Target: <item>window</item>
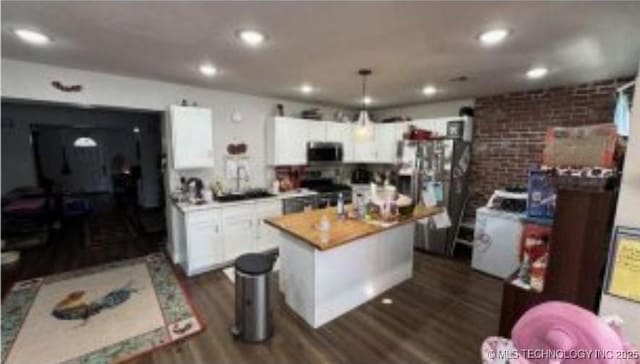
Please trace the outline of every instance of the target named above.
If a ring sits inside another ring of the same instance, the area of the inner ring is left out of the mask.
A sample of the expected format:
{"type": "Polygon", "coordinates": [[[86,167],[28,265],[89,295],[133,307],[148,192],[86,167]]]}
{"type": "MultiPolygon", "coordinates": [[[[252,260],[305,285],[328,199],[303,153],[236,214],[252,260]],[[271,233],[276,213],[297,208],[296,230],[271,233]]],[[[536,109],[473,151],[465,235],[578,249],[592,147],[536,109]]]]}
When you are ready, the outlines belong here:
{"type": "Polygon", "coordinates": [[[89,147],[97,147],[97,143],[93,138],[87,137],[79,137],[74,141],[73,146],[76,147],[82,148],[89,147]]]}

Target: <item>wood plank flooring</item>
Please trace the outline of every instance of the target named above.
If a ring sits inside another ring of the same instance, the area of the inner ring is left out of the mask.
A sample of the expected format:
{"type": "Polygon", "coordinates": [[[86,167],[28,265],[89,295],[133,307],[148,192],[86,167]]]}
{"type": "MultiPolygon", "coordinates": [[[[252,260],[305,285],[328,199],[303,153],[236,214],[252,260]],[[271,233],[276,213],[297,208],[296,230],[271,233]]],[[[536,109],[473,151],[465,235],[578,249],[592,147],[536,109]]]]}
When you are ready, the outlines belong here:
{"type": "MultiPolygon", "coordinates": [[[[455,261],[416,252],[413,278],[382,295],[316,330],[312,329],[286,306],[280,293],[274,294],[274,313],[275,335],[266,344],[247,344],[233,340],[228,332],[234,313],[234,286],[220,270],[185,279],[185,285],[208,327],[204,332],[177,345],[161,349],[133,361],[138,364],[201,363],[454,363],[478,363],[480,345],[485,336],[497,334],[502,288],[501,282],[472,270],[465,262],[455,261]],[[390,297],[394,303],[386,306],[380,302],[383,297],[390,297]]],[[[58,242],[42,249],[26,252],[20,269],[2,274],[3,293],[12,281],[34,277],[146,254],[159,249],[159,245],[135,238],[130,244],[115,244],[97,248],[87,247],[83,244],[82,228],[66,228],[58,242]]]]}
{"type": "Polygon", "coordinates": [[[416,252],[414,277],[377,298],[316,330],[311,328],[285,305],[282,295],[276,294],[274,314],[275,334],[266,344],[247,344],[233,340],[228,331],[233,319],[234,285],[220,272],[210,272],[186,280],[186,286],[208,326],[205,332],[175,347],[155,352],[135,362],[142,364],[194,363],[433,363],[470,363],[479,362],[480,345],[484,338],[497,333],[502,289],[500,281],[473,271],[466,264],[416,252]],[[383,297],[392,298],[393,304],[385,305],[380,302],[383,297]]]}

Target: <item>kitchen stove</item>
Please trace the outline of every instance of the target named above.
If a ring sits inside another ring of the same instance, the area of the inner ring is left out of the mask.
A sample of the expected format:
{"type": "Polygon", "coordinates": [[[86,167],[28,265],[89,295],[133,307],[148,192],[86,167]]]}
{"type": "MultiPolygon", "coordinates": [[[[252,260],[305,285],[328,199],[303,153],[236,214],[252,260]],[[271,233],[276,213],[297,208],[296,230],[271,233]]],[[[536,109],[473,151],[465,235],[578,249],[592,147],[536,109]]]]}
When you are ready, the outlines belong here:
{"type": "Polygon", "coordinates": [[[301,187],[307,188],[318,193],[318,199],[319,207],[336,206],[339,198],[339,194],[342,192],[345,204],[351,203],[352,199],[352,191],[350,186],[334,183],[330,178],[317,178],[315,179],[311,179],[301,180],[301,187]]]}

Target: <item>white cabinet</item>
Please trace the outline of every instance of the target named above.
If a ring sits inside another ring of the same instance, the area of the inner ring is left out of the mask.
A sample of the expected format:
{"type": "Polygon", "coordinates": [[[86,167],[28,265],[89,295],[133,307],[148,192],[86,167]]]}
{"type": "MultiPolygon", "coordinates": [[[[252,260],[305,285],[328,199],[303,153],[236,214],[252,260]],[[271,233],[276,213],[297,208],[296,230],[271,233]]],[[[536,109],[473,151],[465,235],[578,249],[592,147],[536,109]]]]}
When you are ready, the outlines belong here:
{"type": "Polygon", "coordinates": [[[187,273],[190,275],[206,270],[212,266],[219,264],[225,261],[224,247],[223,245],[219,215],[217,209],[206,210],[186,213],[184,221],[185,222],[184,235],[186,251],[186,259],[187,273]]]}
{"type": "Polygon", "coordinates": [[[348,163],[354,161],[353,153],[353,149],[352,124],[348,123],[326,122],[326,133],[328,142],[338,142],[342,143],[343,147],[343,162],[348,163]]]}
{"type": "Polygon", "coordinates": [[[223,228],[223,235],[225,260],[230,261],[235,259],[240,255],[254,251],[256,238],[255,235],[255,223],[252,205],[241,205],[239,206],[232,206],[223,208],[222,214],[223,228]]]}
{"type": "Polygon", "coordinates": [[[178,106],[172,105],[169,110],[170,123],[171,127],[171,141],[173,168],[178,169],[213,168],[214,162],[211,110],[203,108],[178,106]]]}
{"type": "Polygon", "coordinates": [[[388,164],[395,163],[396,159],[398,141],[397,132],[397,125],[394,123],[390,123],[386,124],[375,124],[375,139],[376,159],[377,163],[386,163],[388,164]]]}
{"type": "Polygon", "coordinates": [[[275,217],[282,215],[282,205],[281,201],[259,201],[256,203],[255,214],[256,250],[261,252],[274,249],[278,247],[277,232],[274,228],[265,223],[264,219],[275,217]]]}
{"type": "Polygon", "coordinates": [[[319,121],[304,121],[307,125],[307,141],[314,142],[323,142],[327,141],[327,122],[319,121]]]}
{"type": "Polygon", "coordinates": [[[266,141],[265,145],[266,149],[267,163],[270,165],[304,165],[307,163],[306,156],[306,151],[309,134],[307,127],[310,122],[306,120],[284,117],[275,117],[268,120],[266,124],[266,141]]]}
{"type": "Polygon", "coordinates": [[[366,142],[353,141],[353,156],[352,161],[359,163],[377,163],[377,159],[376,144],[375,140],[366,142]]]}
{"type": "Polygon", "coordinates": [[[230,264],[240,255],[252,252],[262,252],[278,248],[278,235],[275,229],[264,223],[264,219],[282,215],[282,201],[274,199],[258,200],[237,205],[229,205],[199,210],[182,212],[176,205],[171,204],[171,245],[170,252],[174,258],[184,255],[180,261],[189,276],[230,264]]]}

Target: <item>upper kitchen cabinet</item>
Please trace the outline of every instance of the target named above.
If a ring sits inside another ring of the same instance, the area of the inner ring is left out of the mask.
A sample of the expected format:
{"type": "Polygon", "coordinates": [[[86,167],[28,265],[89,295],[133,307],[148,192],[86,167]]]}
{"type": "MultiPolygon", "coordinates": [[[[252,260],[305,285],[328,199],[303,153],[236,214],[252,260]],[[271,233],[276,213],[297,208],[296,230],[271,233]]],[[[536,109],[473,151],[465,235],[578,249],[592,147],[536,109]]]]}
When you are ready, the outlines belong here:
{"type": "Polygon", "coordinates": [[[305,165],[307,162],[306,153],[307,143],[309,140],[309,121],[302,119],[283,117],[275,117],[268,120],[266,124],[266,141],[265,145],[266,149],[267,163],[270,165],[305,165]]]}
{"type": "Polygon", "coordinates": [[[170,123],[171,127],[171,141],[173,164],[174,169],[184,169],[213,168],[214,164],[212,125],[212,117],[211,110],[203,108],[178,106],[172,105],[169,110],[170,123]]]}
{"type": "Polygon", "coordinates": [[[396,158],[398,141],[402,138],[398,136],[398,131],[400,130],[397,123],[389,123],[387,124],[375,124],[375,138],[376,160],[379,163],[391,164],[396,162],[396,158]]]}
{"type": "Polygon", "coordinates": [[[343,147],[343,162],[348,163],[353,161],[353,148],[352,125],[351,123],[325,122],[326,126],[326,136],[327,134],[326,142],[337,142],[342,143],[343,147]]]}
{"type": "Polygon", "coordinates": [[[327,122],[317,121],[305,121],[307,125],[307,141],[314,142],[323,142],[327,141],[327,122]]]}

